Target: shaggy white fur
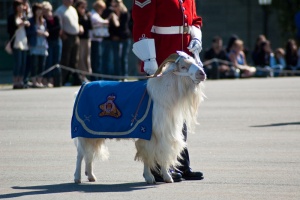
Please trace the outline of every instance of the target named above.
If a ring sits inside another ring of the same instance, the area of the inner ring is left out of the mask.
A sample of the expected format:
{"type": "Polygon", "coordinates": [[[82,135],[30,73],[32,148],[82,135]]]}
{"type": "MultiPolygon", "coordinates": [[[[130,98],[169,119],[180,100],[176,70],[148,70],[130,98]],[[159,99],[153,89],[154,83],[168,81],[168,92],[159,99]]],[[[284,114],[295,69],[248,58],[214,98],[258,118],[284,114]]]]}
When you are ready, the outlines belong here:
{"type": "MultiPolygon", "coordinates": [[[[160,165],[163,178],[165,182],[170,183],[174,181],[169,173],[169,168],[179,166],[178,159],[182,150],[186,147],[182,133],[182,127],[185,122],[190,133],[197,122],[197,114],[199,105],[204,96],[201,89],[202,85],[201,81],[205,80],[205,76],[202,69],[197,65],[192,57],[180,57],[179,60],[171,59],[167,60],[162,75],[148,80],[147,86],[147,90],[154,103],[153,106],[153,133],[150,141],[146,140],[138,139],[135,143],[137,151],[134,159],[144,162],[144,177],[146,182],[153,185],[156,181],[151,173],[151,169],[156,170],[157,163],[160,165]],[[194,74],[187,75],[191,67],[196,68],[192,70],[194,74]]],[[[108,157],[108,152],[105,143],[105,139],[98,139],[76,138],[75,142],[77,149],[77,159],[76,168],[74,176],[74,180],[77,184],[81,182],[81,164],[84,157],[86,165],[85,170],[89,181],[96,181],[95,175],[93,174],[92,163],[98,151],[104,159],[108,157]]]]}

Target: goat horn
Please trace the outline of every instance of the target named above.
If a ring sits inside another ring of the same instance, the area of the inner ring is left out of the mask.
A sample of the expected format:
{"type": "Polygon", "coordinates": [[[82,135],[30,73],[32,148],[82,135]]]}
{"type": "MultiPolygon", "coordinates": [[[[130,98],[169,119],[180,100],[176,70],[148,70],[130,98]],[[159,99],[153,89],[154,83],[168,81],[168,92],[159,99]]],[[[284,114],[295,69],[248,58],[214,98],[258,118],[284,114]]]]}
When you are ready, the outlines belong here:
{"type": "Polygon", "coordinates": [[[164,60],[155,73],[152,77],[157,77],[162,71],[162,70],[166,63],[171,62],[175,62],[178,57],[178,54],[174,54],[176,53],[172,54],[167,58],[164,60]]]}

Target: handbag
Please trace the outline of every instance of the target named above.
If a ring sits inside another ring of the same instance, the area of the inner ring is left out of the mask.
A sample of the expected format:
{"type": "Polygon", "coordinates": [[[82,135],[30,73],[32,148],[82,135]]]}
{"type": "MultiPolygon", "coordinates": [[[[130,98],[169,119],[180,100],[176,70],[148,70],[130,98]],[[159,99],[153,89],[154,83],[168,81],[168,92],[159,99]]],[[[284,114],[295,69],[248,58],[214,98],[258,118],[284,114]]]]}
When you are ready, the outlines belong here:
{"type": "Polygon", "coordinates": [[[11,45],[12,42],[16,35],[16,31],[13,36],[8,42],[5,47],[5,51],[9,54],[11,55],[13,52],[11,45]]]}

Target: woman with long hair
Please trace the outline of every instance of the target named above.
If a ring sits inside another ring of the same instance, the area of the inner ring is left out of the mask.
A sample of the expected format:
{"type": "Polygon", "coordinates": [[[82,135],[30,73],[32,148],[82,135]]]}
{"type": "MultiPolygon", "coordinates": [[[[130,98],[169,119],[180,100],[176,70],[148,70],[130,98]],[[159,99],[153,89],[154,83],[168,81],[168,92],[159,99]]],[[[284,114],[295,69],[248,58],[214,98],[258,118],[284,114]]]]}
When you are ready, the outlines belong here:
{"type": "MultiPolygon", "coordinates": [[[[78,0],[74,5],[74,6],[77,11],[79,19],[79,24],[82,30],[80,34],[79,35],[80,40],[79,53],[79,62],[78,69],[87,72],[92,73],[92,71],[90,63],[90,52],[91,44],[89,34],[89,32],[92,28],[90,13],[87,12],[87,4],[86,0],[78,0]]],[[[85,74],[79,74],[79,79],[80,77],[81,82],[89,82],[85,74]]]]}
{"type": "Polygon", "coordinates": [[[242,78],[253,77],[256,71],[255,67],[248,66],[247,64],[246,57],[243,51],[243,41],[239,39],[237,39],[233,44],[229,53],[229,58],[230,60],[237,69],[241,71],[241,73],[240,73],[242,78]]]}
{"type": "Polygon", "coordinates": [[[13,12],[12,14],[8,16],[7,25],[8,32],[10,36],[10,39],[12,39],[11,46],[13,50],[14,61],[13,74],[13,89],[20,89],[24,87],[23,79],[25,71],[27,55],[28,45],[26,34],[25,27],[27,27],[31,24],[23,17],[23,2],[20,0],[15,0],[13,3],[13,12]]]}

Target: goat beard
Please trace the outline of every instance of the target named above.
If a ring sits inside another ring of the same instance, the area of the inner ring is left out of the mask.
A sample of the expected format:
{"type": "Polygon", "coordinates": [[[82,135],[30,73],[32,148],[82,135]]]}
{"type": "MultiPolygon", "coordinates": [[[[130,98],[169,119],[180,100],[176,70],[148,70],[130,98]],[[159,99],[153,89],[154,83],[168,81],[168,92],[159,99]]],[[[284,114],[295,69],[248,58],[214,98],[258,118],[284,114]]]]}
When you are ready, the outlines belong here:
{"type": "Polygon", "coordinates": [[[182,132],[183,124],[186,123],[189,132],[193,132],[194,128],[197,123],[197,115],[199,106],[203,95],[201,90],[202,84],[194,84],[192,80],[188,77],[179,77],[169,72],[164,78],[159,78],[155,80],[148,80],[147,90],[154,102],[153,109],[153,134],[150,142],[146,142],[142,140],[138,140],[136,143],[137,153],[135,159],[140,160],[147,164],[150,168],[155,170],[158,162],[163,167],[167,168],[171,167],[175,167],[179,165],[178,158],[180,158],[181,152],[186,146],[182,132]]]}

